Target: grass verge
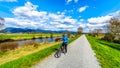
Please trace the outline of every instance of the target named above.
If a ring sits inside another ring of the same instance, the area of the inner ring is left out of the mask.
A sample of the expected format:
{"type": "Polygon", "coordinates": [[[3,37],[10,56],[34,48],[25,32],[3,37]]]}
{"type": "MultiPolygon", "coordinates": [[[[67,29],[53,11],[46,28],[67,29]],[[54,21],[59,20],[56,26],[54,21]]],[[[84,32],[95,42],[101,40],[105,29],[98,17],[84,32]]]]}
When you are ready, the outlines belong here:
{"type": "MultiPolygon", "coordinates": [[[[56,51],[56,50],[59,46],[59,44],[57,44],[48,48],[42,49],[44,50],[40,50],[38,51],[33,53],[26,56],[23,56],[19,58],[5,63],[1,65],[0,64],[0,68],[30,68],[30,67],[44,59],[46,57],[50,55],[54,52],[56,51]]],[[[76,39],[78,39],[76,37],[71,39],[70,38],[69,43],[70,43],[76,39]]]]}
{"type": "MultiPolygon", "coordinates": [[[[32,34],[23,33],[25,34],[19,33],[17,34],[0,34],[0,40],[1,42],[6,41],[11,41],[20,40],[31,39],[36,38],[40,38],[43,37],[41,38],[49,37],[52,35],[49,33],[37,33],[35,34],[36,33],[32,34]]],[[[52,34],[53,37],[58,36],[62,36],[62,34],[52,34]]]]}
{"type": "Polygon", "coordinates": [[[96,56],[98,59],[98,60],[101,64],[102,68],[120,68],[120,46],[119,48],[120,44],[115,43],[106,41],[93,37],[87,36],[87,38],[89,41],[92,47],[96,54],[96,56]]]}

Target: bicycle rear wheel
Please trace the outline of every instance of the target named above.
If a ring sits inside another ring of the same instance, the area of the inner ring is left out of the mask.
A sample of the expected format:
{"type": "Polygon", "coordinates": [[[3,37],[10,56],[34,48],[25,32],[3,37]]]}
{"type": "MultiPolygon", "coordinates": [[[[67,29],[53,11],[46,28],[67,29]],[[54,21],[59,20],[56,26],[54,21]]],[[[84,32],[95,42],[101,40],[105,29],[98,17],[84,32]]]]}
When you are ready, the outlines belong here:
{"type": "Polygon", "coordinates": [[[59,50],[53,55],[57,58],[59,58],[61,56],[61,52],[59,50]]]}

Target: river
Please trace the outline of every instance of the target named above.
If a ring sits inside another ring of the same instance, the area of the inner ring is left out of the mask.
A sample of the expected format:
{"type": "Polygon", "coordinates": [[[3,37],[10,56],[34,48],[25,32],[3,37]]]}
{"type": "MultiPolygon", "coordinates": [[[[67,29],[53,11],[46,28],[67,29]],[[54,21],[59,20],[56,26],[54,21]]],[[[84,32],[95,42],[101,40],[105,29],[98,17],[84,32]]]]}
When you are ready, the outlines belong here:
{"type": "Polygon", "coordinates": [[[13,43],[16,42],[19,48],[22,44],[23,44],[27,42],[36,42],[41,43],[46,41],[47,42],[54,42],[55,40],[55,38],[44,38],[40,39],[34,39],[24,40],[12,41],[1,42],[0,44],[5,45],[3,44],[7,45],[8,43],[8,45],[13,43]]]}

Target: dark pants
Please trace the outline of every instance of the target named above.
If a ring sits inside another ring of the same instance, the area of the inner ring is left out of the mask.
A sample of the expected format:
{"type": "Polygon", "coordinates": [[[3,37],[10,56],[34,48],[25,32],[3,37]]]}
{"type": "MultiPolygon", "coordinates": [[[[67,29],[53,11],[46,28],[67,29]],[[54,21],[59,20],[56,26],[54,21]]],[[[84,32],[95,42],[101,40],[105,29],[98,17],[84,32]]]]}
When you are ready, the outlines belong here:
{"type": "Polygon", "coordinates": [[[65,49],[66,54],[67,52],[67,43],[63,43],[62,45],[65,49]]]}

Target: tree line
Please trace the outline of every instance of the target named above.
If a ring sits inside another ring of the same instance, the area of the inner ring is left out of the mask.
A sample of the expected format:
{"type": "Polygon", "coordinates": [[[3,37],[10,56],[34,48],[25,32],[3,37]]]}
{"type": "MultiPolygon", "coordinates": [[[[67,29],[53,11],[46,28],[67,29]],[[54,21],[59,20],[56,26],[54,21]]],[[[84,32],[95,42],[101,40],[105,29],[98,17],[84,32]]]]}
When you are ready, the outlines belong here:
{"type": "MultiPolygon", "coordinates": [[[[114,42],[120,43],[120,12],[118,15],[113,17],[107,22],[105,23],[109,23],[104,27],[104,30],[105,32],[106,30],[105,35],[102,39],[109,41],[114,42]]],[[[99,29],[95,29],[91,31],[90,31],[89,35],[92,36],[96,37],[97,36],[104,31],[103,30],[103,29],[97,28],[99,29]]]]}

